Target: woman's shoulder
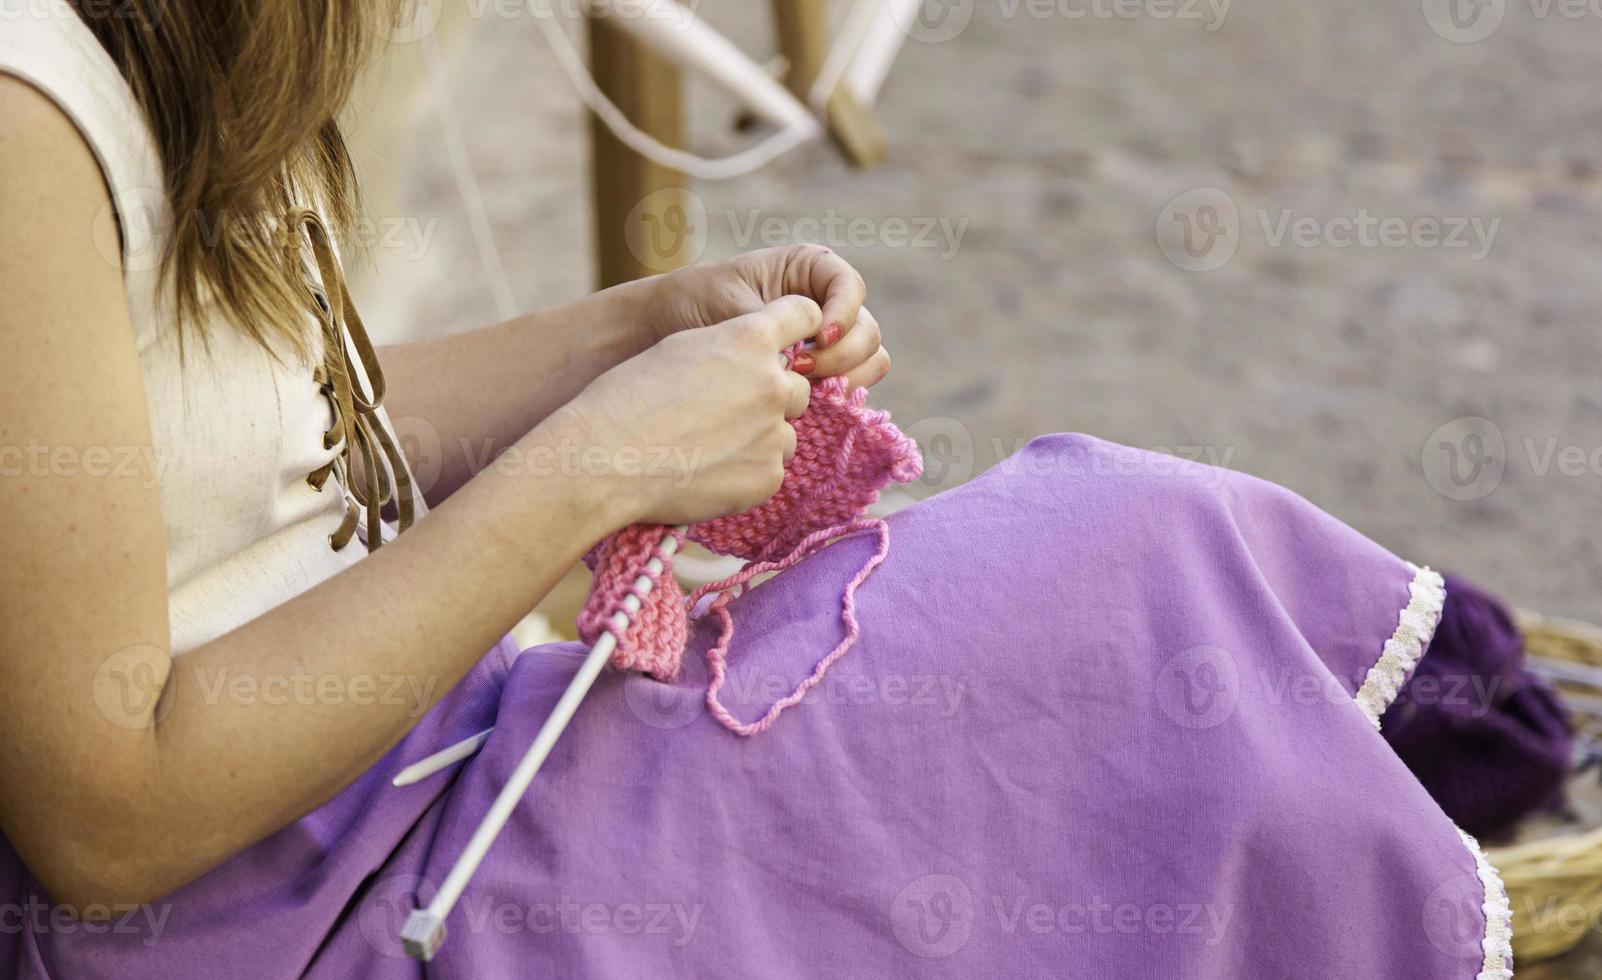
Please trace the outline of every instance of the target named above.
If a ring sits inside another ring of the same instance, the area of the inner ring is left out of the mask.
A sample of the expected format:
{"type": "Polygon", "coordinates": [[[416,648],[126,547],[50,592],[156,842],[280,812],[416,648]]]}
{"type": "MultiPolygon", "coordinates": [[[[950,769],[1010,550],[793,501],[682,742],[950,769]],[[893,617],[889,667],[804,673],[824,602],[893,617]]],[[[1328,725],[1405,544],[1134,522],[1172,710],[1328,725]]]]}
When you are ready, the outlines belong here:
{"type": "Polygon", "coordinates": [[[74,138],[87,146],[102,177],[113,219],[111,235],[96,243],[97,251],[122,269],[134,326],[142,340],[152,335],[159,319],[159,268],[171,220],[160,156],[141,108],[125,79],[94,35],[65,0],[0,0],[0,76],[7,76],[5,111],[0,111],[0,137],[36,144],[74,138]]]}
{"type": "Polygon", "coordinates": [[[124,77],[89,28],[64,0],[0,0],[0,73],[21,78],[56,103],[84,135],[97,154],[120,148],[121,143],[134,144],[151,141],[136,100],[124,77]]]}
{"type": "Polygon", "coordinates": [[[9,351],[23,325],[57,323],[64,302],[84,310],[89,297],[109,295],[98,287],[103,284],[117,292],[118,236],[108,187],[100,178],[98,165],[86,141],[58,104],[34,86],[0,72],[0,172],[7,175],[0,188],[0,254],[9,257],[0,274],[14,319],[6,318],[4,342],[9,351]],[[51,284],[73,283],[71,290],[51,284]]]}

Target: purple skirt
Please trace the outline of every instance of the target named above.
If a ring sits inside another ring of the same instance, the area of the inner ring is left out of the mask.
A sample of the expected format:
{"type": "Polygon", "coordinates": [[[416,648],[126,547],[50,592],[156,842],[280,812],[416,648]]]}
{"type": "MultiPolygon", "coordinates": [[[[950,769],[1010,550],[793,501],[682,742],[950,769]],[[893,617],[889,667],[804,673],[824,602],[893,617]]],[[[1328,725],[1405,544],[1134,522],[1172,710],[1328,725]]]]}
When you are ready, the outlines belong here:
{"type": "MultiPolygon", "coordinates": [[[[0,837],[0,972],[21,977],[878,977],[1292,978],[1354,976],[1490,980],[1511,975],[1506,896],[1476,845],[1456,829],[1380,736],[1376,721],[1422,653],[1440,613],[1439,577],[1403,562],[1287,491],[1248,477],[1071,435],[1041,438],[976,480],[892,517],[890,556],[856,596],[862,639],[810,697],[753,740],[734,737],[706,714],[704,652],[714,637],[710,622],[693,631],[685,673],[673,684],[612,672],[602,676],[448,922],[449,940],[431,965],[405,959],[396,937],[409,909],[431,897],[582,658],[580,646],[497,647],[386,758],[329,803],[160,902],[90,925],[58,914],[0,837]],[[496,732],[478,756],[409,788],[388,785],[399,768],[494,723],[496,732]]],[[[739,598],[725,703],[745,718],[788,690],[840,636],[839,593],[873,543],[847,538],[739,598]]]]}

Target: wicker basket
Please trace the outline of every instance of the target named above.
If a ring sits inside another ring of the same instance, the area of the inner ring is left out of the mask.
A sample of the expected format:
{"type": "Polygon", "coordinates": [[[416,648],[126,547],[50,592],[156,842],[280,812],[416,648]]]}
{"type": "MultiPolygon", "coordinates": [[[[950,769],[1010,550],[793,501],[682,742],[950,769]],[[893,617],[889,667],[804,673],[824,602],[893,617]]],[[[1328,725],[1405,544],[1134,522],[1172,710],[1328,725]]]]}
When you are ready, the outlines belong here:
{"type": "MultiPolygon", "coordinates": [[[[1516,962],[1525,964],[1557,956],[1575,947],[1602,918],[1602,829],[1545,838],[1488,851],[1492,863],[1499,869],[1508,891],[1513,913],[1513,938],[1516,962]]],[[[1520,614],[1520,625],[1533,666],[1544,660],[1551,666],[1572,665],[1579,669],[1553,682],[1570,703],[1602,705],[1602,687],[1586,676],[1588,667],[1602,671],[1602,628],[1574,621],[1520,614]]],[[[1602,739],[1602,717],[1576,710],[1576,730],[1582,739],[1602,739]]]]}

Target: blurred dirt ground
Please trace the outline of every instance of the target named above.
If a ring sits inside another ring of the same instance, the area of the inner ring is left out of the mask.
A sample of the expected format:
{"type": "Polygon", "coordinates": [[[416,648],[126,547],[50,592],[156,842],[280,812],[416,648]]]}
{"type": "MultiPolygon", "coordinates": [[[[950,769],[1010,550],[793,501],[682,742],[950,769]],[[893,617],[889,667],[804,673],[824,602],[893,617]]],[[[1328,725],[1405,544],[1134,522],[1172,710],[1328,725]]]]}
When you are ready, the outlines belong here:
{"type": "MultiPolygon", "coordinates": [[[[1291,487],[1404,556],[1475,577],[1522,606],[1600,620],[1602,492],[1602,220],[1601,17],[1539,17],[1530,0],[1509,3],[1498,31],[1478,44],[1451,43],[1430,28],[1419,1],[1324,4],[1235,0],[1217,20],[1104,17],[1114,0],[949,0],[967,27],[950,40],[908,42],[877,108],[891,139],[887,164],[867,174],[847,169],[826,145],[807,147],[746,178],[695,187],[708,212],[707,256],[763,245],[764,236],[826,238],[863,270],[897,365],[877,397],[912,429],[955,437],[935,446],[948,484],[990,464],[1039,432],[1073,429],[1138,446],[1190,450],[1291,487]],[[1472,248],[1302,245],[1270,234],[1287,219],[1499,220],[1483,258],[1472,248]],[[1184,271],[1157,246],[1158,217],[1173,197],[1200,186],[1223,189],[1239,209],[1239,250],[1216,271],[1184,271]],[[1471,460],[1498,457],[1462,488],[1442,476],[1455,448],[1467,479],[1471,460]],[[934,227],[925,244],[898,243],[897,222],[934,227]],[[867,218],[871,245],[827,227],[867,218]],[[1473,423],[1430,439],[1444,423],[1482,416],[1495,431],[1473,423]]],[[[485,15],[457,24],[448,80],[520,304],[547,305],[581,295],[592,282],[585,119],[530,16],[485,15]]],[[[390,163],[400,179],[381,219],[422,229],[377,245],[362,291],[376,329],[390,338],[466,327],[495,318],[425,89],[398,68],[371,88],[423,91],[390,163]]],[[[766,5],[702,0],[699,12],[752,53],[772,52],[766,5]]],[[[709,152],[737,147],[730,103],[702,84],[689,86],[695,146],[709,152]]]]}
{"type": "MultiPolygon", "coordinates": [[[[1597,622],[1602,584],[1602,329],[1602,15],[1584,5],[1488,0],[1500,24],[1476,44],[1442,15],[1438,0],[1330,4],[1265,0],[1166,3],[1162,0],[947,0],[948,21],[907,44],[876,109],[891,139],[887,163],[871,173],[850,171],[826,145],[809,146],[744,179],[698,186],[708,258],[796,237],[827,241],[862,269],[897,365],[876,397],[927,444],[934,476],[915,496],[971,476],[1040,432],[1074,429],[1128,444],[1194,454],[1286,485],[1403,556],[1475,578],[1518,605],[1597,622]],[[1221,231],[1228,261],[1200,272],[1224,254],[1175,251],[1185,223],[1221,231]],[[1406,224],[1405,239],[1334,244],[1386,219],[1406,224]],[[932,228],[922,243],[903,240],[902,226],[932,228]]],[[[529,16],[481,4],[448,26],[448,83],[520,305],[568,301],[592,285],[585,116],[529,16]]],[[[376,195],[377,219],[398,232],[377,246],[358,290],[376,334],[394,338],[465,328],[496,318],[414,52],[400,48],[391,69],[372,76],[357,114],[370,136],[363,169],[395,175],[376,195]]],[[[695,81],[687,94],[695,147],[710,154],[739,147],[731,102],[695,81]]],[[[699,13],[754,55],[773,52],[765,3],[701,0],[699,13]]],[[[1528,976],[1602,976],[1602,958],[1580,956],[1528,976]]]]}

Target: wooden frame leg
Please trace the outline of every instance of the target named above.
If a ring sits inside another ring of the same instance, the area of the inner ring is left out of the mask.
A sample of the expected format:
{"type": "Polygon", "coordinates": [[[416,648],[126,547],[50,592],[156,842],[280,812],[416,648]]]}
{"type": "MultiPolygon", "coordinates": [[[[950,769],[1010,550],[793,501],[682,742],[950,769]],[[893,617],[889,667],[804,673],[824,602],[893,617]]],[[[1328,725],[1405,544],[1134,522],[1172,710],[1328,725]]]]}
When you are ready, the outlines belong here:
{"type": "MultiPolygon", "coordinates": [[[[659,165],[626,148],[593,113],[590,118],[592,154],[592,189],[598,288],[606,287],[673,269],[694,259],[698,229],[686,228],[686,175],[659,165]]],[[[682,89],[679,70],[603,17],[587,19],[591,65],[599,87],[639,128],[669,146],[683,144],[682,89]]]]}
{"type": "MultiPolygon", "coordinates": [[[[810,88],[821,70],[830,44],[828,35],[824,0],[772,0],[772,8],[781,51],[790,66],[785,79],[788,88],[800,99],[807,101],[810,88]]],[[[827,103],[827,124],[830,135],[849,160],[858,167],[867,168],[874,166],[882,159],[885,143],[884,133],[869,109],[864,106],[843,86],[836,86],[827,103]]]]}

